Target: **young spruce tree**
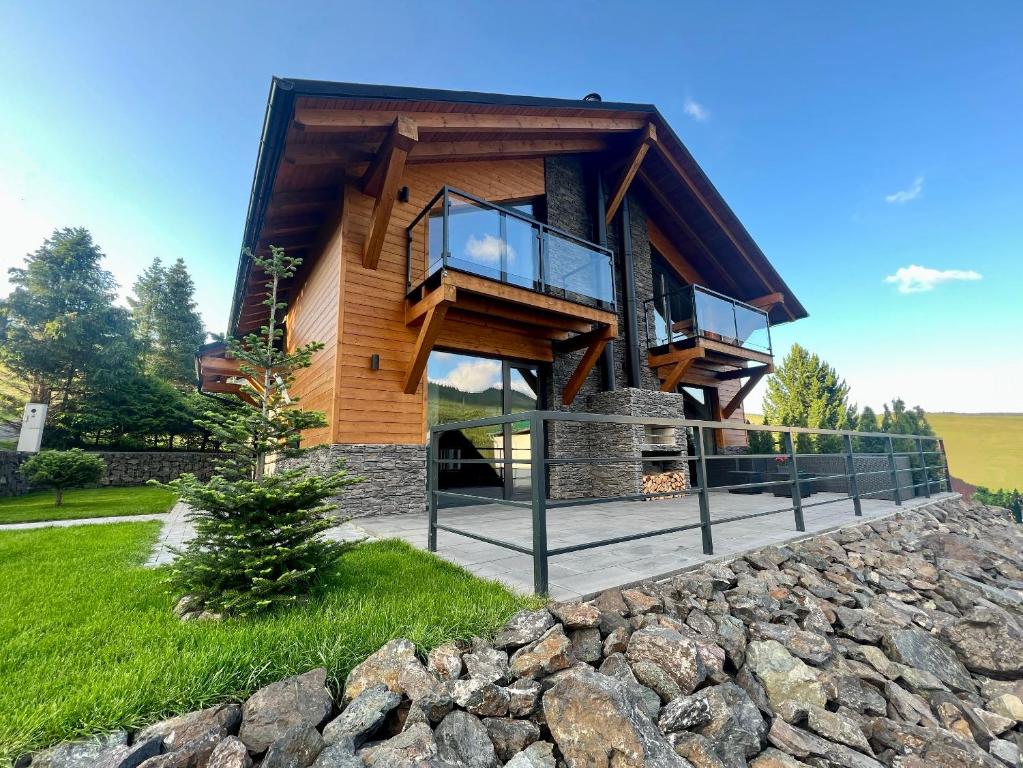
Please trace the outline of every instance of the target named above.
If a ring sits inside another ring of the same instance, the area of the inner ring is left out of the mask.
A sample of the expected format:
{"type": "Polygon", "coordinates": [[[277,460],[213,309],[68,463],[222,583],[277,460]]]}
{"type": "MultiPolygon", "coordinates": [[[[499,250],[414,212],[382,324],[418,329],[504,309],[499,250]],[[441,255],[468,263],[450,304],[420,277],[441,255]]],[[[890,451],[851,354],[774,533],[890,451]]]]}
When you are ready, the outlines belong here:
{"type": "Polygon", "coordinates": [[[172,566],[171,585],[180,593],[200,599],[207,610],[234,615],[244,615],[296,601],[308,594],[319,578],[334,565],[343,548],[336,543],[325,540],[319,535],[337,522],[326,515],[332,508],[325,501],[356,481],[341,468],[326,476],[315,476],[301,469],[265,473],[267,455],[288,458],[302,455],[299,440],[302,430],[326,424],[323,413],[295,408],[297,400],[288,394],[295,372],[310,365],[312,356],[324,346],[315,341],[285,353],[279,315],[287,305],[279,300],[279,283],[292,276],[302,260],[286,256],[283,249],[272,247],[269,258],[251,257],[267,276],[267,323],[257,333],[226,341],[229,355],[238,360],[242,371],[251,383],[241,385],[249,405],[235,409],[229,416],[209,413],[203,423],[226,452],[212,480],[203,484],[193,475],[185,475],[170,484],[192,508],[196,535],[172,566]]]}

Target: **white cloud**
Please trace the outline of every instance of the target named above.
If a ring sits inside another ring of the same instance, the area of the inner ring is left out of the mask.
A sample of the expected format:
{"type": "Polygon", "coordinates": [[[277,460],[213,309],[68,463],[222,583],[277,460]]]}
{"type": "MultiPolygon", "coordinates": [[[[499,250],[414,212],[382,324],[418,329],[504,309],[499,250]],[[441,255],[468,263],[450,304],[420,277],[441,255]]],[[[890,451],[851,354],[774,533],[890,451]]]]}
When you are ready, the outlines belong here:
{"type": "Polygon", "coordinates": [[[910,187],[885,196],[885,201],[892,204],[905,204],[917,198],[922,194],[924,183],[924,176],[917,176],[914,180],[910,187]]]}
{"type": "Polygon", "coordinates": [[[696,120],[700,122],[706,121],[710,116],[709,110],[703,105],[691,98],[687,97],[684,102],[683,107],[684,113],[696,120]]]}
{"type": "Polygon", "coordinates": [[[464,392],[481,392],[487,389],[501,386],[501,362],[493,360],[480,359],[470,362],[464,362],[457,365],[442,379],[431,379],[434,383],[452,386],[464,392]]]}
{"type": "Polygon", "coordinates": [[[478,238],[474,235],[470,235],[466,244],[466,251],[471,258],[478,263],[491,264],[496,264],[500,261],[502,253],[506,253],[510,262],[514,262],[516,254],[514,248],[503,243],[499,238],[486,233],[482,238],[478,238]]]}
{"type": "Polygon", "coordinates": [[[885,282],[896,284],[900,293],[906,294],[930,291],[934,289],[938,284],[953,281],[974,281],[982,279],[982,275],[976,271],[952,269],[946,270],[939,270],[913,264],[906,267],[900,267],[895,273],[884,278],[885,282]]]}

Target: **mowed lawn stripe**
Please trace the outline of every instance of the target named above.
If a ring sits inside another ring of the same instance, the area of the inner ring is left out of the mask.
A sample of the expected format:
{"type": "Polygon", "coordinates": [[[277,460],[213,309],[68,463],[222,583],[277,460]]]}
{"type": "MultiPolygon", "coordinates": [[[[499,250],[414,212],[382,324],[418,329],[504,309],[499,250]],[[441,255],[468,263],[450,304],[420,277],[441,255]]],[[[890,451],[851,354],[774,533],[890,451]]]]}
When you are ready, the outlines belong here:
{"type": "Polygon", "coordinates": [[[159,523],[118,524],[0,532],[0,756],[0,761],[58,741],[115,728],[134,728],[166,716],[244,697],[262,685],[317,666],[325,666],[335,690],[354,665],[393,637],[409,637],[423,652],[446,640],[493,632],[518,608],[538,604],[535,598],[514,595],[497,583],[480,580],[461,569],[395,540],[366,543],[346,554],[318,592],[308,603],[266,617],[218,622],[180,622],[171,613],[173,599],[164,587],[165,570],[141,568],[159,529],[159,523]]]}
{"type": "Polygon", "coordinates": [[[164,513],[172,508],[176,500],[174,492],[163,488],[147,486],[107,487],[81,489],[72,489],[65,492],[62,506],[54,506],[54,492],[47,490],[34,491],[20,496],[0,498],[0,524],[19,523],[164,513]]]}

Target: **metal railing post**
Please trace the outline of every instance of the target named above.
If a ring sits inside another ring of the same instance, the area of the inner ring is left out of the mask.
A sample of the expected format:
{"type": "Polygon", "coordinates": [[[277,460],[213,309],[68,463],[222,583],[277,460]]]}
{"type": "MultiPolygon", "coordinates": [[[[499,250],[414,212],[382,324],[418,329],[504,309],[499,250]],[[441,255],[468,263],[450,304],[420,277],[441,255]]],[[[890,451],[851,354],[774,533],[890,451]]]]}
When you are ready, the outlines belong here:
{"type": "Polygon", "coordinates": [[[852,496],[854,505],[854,512],[856,516],[862,516],[862,505],[859,491],[857,471],[856,471],[852,437],[848,434],[845,435],[846,457],[847,470],[850,495],[852,496]]]}
{"type": "Polygon", "coordinates": [[[795,447],[791,432],[785,431],[784,436],[785,446],[789,455],[790,464],[791,486],[791,496],[793,503],[793,509],[796,529],[801,532],[805,531],[805,525],[803,515],[801,499],[801,492],[795,447]]]}
{"type": "Polygon", "coordinates": [[[927,465],[925,453],[923,447],[923,441],[921,437],[917,435],[916,440],[917,449],[923,475],[923,485],[925,497],[930,499],[930,482],[929,473],[927,465]]]}
{"type": "Polygon", "coordinates": [[[548,559],[546,513],[546,453],[544,439],[544,419],[534,411],[530,417],[531,488],[532,516],[532,548],[534,568],[534,594],[546,596],[548,592],[548,559]]]}
{"type": "Polygon", "coordinates": [[[447,270],[450,255],[449,248],[449,233],[450,199],[449,190],[446,185],[443,189],[442,216],[442,269],[447,270]]]}
{"type": "Polygon", "coordinates": [[[890,435],[887,439],[888,455],[890,467],[890,471],[893,483],[893,488],[894,500],[896,505],[902,505],[901,491],[899,485],[898,471],[894,449],[893,439],[890,435]]]}
{"type": "Polygon", "coordinates": [[[697,426],[694,443],[696,451],[696,460],[695,465],[699,492],[698,496],[699,504],[703,553],[707,555],[713,554],[713,542],[710,513],[709,491],[708,487],[704,446],[704,436],[703,427],[697,426]]]}
{"type": "Polygon", "coordinates": [[[427,484],[429,520],[428,527],[428,551],[437,552],[437,495],[439,475],[439,448],[440,436],[438,432],[430,432],[430,441],[427,452],[427,484]]]}
{"type": "Polygon", "coordinates": [[[943,464],[946,492],[952,492],[951,477],[948,464],[948,458],[943,439],[939,438],[938,440],[938,444],[942,459],[943,464]]]}

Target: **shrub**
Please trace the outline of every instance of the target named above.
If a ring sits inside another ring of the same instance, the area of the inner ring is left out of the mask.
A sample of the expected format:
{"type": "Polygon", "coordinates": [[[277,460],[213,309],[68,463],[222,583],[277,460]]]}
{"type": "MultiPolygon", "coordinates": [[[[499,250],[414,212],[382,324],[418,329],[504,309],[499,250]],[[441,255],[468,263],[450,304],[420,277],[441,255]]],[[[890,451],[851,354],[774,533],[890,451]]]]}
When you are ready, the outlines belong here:
{"type": "Polygon", "coordinates": [[[21,471],[33,485],[55,489],[55,506],[62,506],[64,490],[98,482],[103,476],[106,469],[106,463],[99,455],[87,453],[79,448],[65,451],[46,450],[35,455],[22,464],[21,471]]]}

